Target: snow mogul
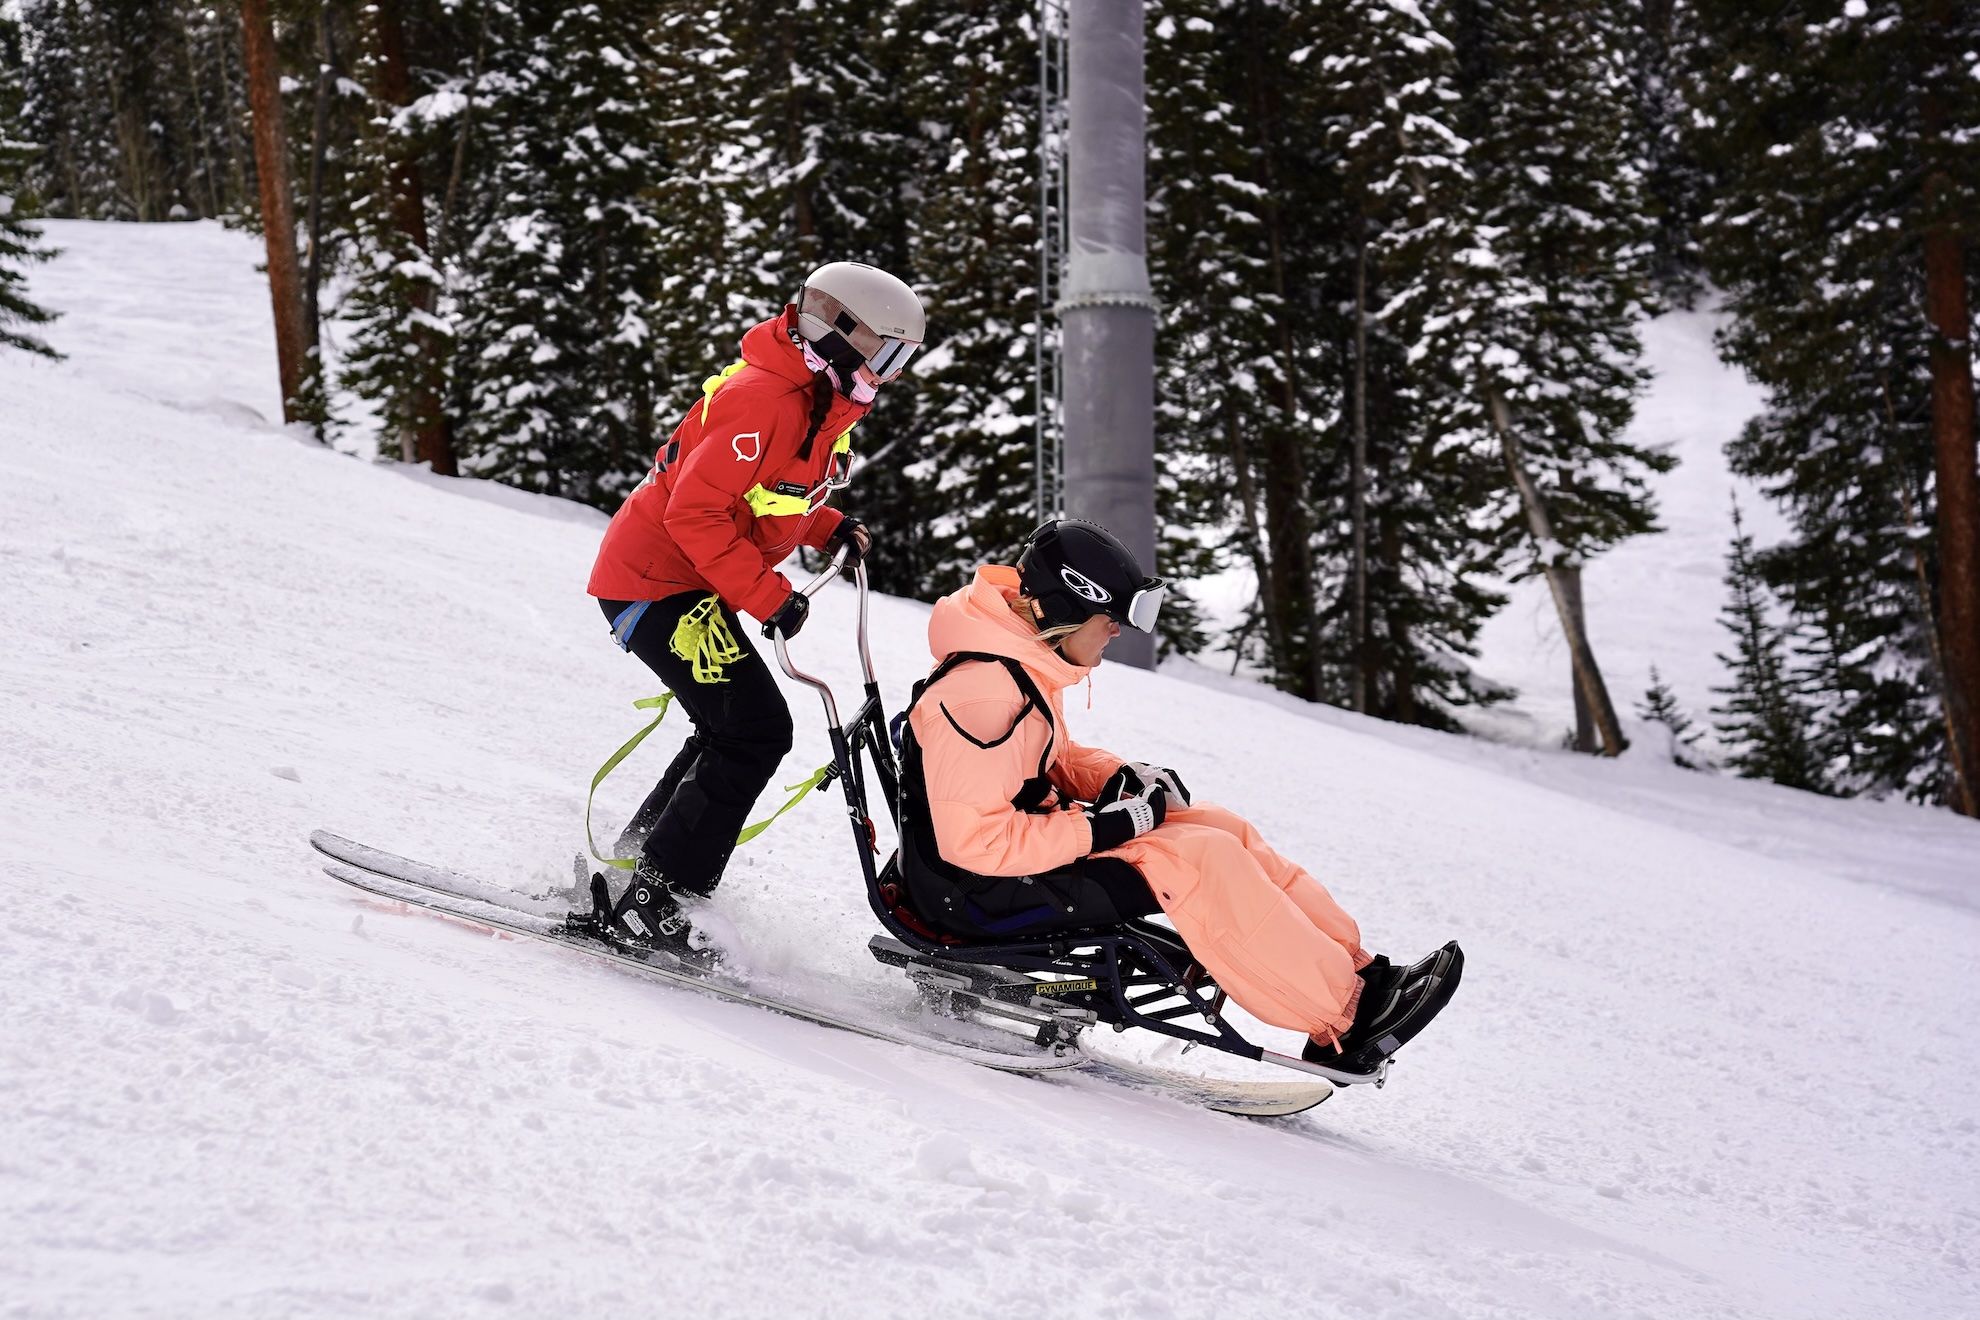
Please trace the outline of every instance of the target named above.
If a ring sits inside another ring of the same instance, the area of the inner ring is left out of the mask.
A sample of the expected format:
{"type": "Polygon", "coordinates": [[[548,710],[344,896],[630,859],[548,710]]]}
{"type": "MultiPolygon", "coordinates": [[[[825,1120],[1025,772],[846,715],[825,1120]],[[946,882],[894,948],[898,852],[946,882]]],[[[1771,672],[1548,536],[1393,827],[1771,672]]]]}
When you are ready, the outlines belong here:
{"type": "Polygon", "coordinates": [[[1409,967],[1365,951],[1357,923],[1312,875],[1271,848],[1249,822],[1225,808],[1194,801],[1178,772],[1077,744],[1068,733],[1060,694],[1089,675],[1124,626],[1152,633],[1166,584],[1143,574],[1128,548],[1097,524],[1063,518],[1045,523],[1026,540],[1016,566],[980,566],[972,583],[936,603],[928,635],[937,666],[916,692],[902,740],[900,873],[914,912],[940,935],[971,943],[1009,943],[1059,931],[1092,930],[1164,912],[1196,961],[1246,1010],[1264,1022],[1306,1033],[1303,1059],[1353,1074],[1373,1073],[1442,1009],[1458,985],[1463,955],[1454,941],[1409,967]]]}
{"type": "Polygon", "coordinates": [[[822,503],[849,480],[852,432],[885,384],[897,378],[925,339],[925,314],[918,295],[899,278],[869,265],[841,260],[814,270],[791,305],[743,334],[740,360],[703,383],[703,396],[688,410],[605,532],[586,590],[599,601],[617,644],[647,664],[688,712],[694,731],[619,837],[613,856],[633,873],[616,898],[607,893],[611,932],[628,943],[694,956],[685,901],[707,896],[716,888],[750,809],[793,743],[792,715],[762,656],[744,640],[739,611],[763,621],[765,635],[795,636],[806,620],[809,602],[776,567],[799,544],[833,553],[845,546],[849,566],[869,549],[873,537],[860,521],[822,503]]]}

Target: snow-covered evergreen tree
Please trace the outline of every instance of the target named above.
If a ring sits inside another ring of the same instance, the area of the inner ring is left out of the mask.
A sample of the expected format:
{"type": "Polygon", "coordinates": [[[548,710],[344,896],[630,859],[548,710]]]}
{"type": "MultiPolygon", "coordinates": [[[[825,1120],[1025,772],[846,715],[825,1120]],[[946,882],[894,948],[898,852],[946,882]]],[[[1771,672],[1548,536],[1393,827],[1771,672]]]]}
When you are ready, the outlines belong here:
{"type": "Polygon", "coordinates": [[[1153,0],[1148,7],[1147,60],[1151,278],[1164,310],[1157,331],[1157,454],[1166,561],[1184,576],[1230,562],[1249,567],[1258,593],[1230,643],[1286,690],[1317,699],[1339,689],[1317,626],[1322,594],[1315,561],[1311,445],[1318,420],[1337,410],[1338,375],[1324,364],[1333,346],[1315,329],[1322,316],[1319,282],[1329,225],[1308,191],[1332,186],[1318,163],[1317,131],[1294,92],[1292,13],[1276,0],[1153,0]]]}
{"type": "Polygon", "coordinates": [[[1635,708],[1638,718],[1662,726],[1667,744],[1665,750],[1670,760],[1682,768],[1701,769],[1696,746],[1705,731],[1697,727],[1679,703],[1674,693],[1653,665],[1650,671],[1651,685],[1635,708]]]}
{"type": "Polygon", "coordinates": [[[917,515],[889,530],[881,546],[922,594],[938,594],[967,579],[976,563],[1007,559],[1036,523],[1034,487],[1034,330],[1038,309],[1037,5],[1026,0],[982,0],[962,7],[942,0],[916,0],[896,8],[903,118],[919,127],[912,179],[917,201],[907,212],[909,245],[920,292],[931,312],[931,340],[897,393],[891,386],[876,418],[912,404],[912,450],[891,460],[909,476],[917,515]]]}
{"type": "Polygon", "coordinates": [[[1646,311],[1650,229],[1642,187],[1641,153],[1631,120],[1624,20],[1619,0],[1578,0],[1541,6],[1498,6],[1469,0],[1459,33],[1467,74],[1465,121],[1480,201],[1476,222],[1502,265],[1502,281],[1476,329],[1488,385],[1510,403],[1513,430],[1552,525],[1554,545],[1534,542],[1509,485],[1505,526],[1529,572],[1550,562],[1578,564],[1621,539],[1657,530],[1649,478],[1674,466],[1670,455],[1629,442],[1623,435],[1644,380],[1638,324],[1646,311]]]}
{"type": "Polygon", "coordinates": [[[59,356],[37,332],[55,319],[53,315],[28,298],[27,269],[55,255],[43,244],[42,231],[30,222],[35,214],[35,199],[29,190],[28,173],[36,146],[22,139],[23,55],[20,28],[5,12],[0,12],[0,348],[12,348],[52,357],[59,356]]]}
{"type": "Polygon", "coordinates": [[[1939,578],[1938,466],[1933,443],[1933,327],[1921,313],[1926,297],[1925,236],[1934,219],[1923,181],[1936,162],[1959,185],[1939,201],[1969,234],[1980,218],[1973,180],[1980,177],[1980,80],[1970,75],[1980,49],[1980,20],[1968,6],[1952,31],[1932,26],[1921,8],[1888,1],[1827,6],[1818,19],[1790,6],[1692,0],[1701,27],[1692,90],[1701,144],[1724,191],[1705,223],[1708,264],[1734,315],[1722,342],[1730,357],[1769,387],[1768,407],[1728,450],[1736,471],[1758,480],[1785,509],[1795,534],[1757,559],[1808,634],[1804,647],[1825,688],[1813,736],[1834,785],[1844,792],[1898,792],[1929,801],[1951,796],[1943,674],[1935,659],[1939,578]],[[1961,133],[1933,133],[1921,114],[1921,89],[1937,84],[1961,133]]]}
{"type": "MultiPolygon", "coordinates": [[[[449,384],[457,326],[450,284],[433,239],[448,199],[430,185],[427,163],[454,137],[447,131],[476,89],[462,86],[476,75],[458,63],[464,52],[430,51],[433,23],[413,6],[363,5],[349,38],[355,47],[352,88],[365,104],[365,122],[354,143],[351,203],[347,219],[328,209],[319,241],[352,249],[350,286],[340,311],[352,328],[341,371],[343,387],[372,404],[382,423],[382,450],[409,461],[427,461],[443,472],[455,471],[449,384]],[[435,62],[417,58],[428,53],[442,56],[435,62]]],[[[487,27],[509,11],[505,5],[491,3],[478,17],[481,41],[510,39],[514,28],[487,27]]]]}
{"type": "Polygon", "coordinates": [[[1628,45],[1637,129],[1644,155],[1643,192],[1652,221],[1650,271],[1653,284],[1663,304],[1690,308],[1702,291],[1703,258],[1698,239],[1698,223],[1708,205],[1712,183],[1697,156],[1688,124],[1684,70],[1698,38],[1689,0],[1632,0],[1634,39],[1628,45]]]}
{"type": "Polygon", "coordinates": [[[648,184],[666,165],[657,137],[661,118],[648,74],[651,6],[626,0],[600,0],[562,7],[515,6],[509,12],[499,52],[491,55],[484,137],[492,157],[487,218],[464,258],[459,368],[467,405],[460,432],[465,468],[504,482],[612,507],[645,471],[655,446],[655,298],[662,277],[656,236],[662,226],[648,184]]]}
{"type": "Polygon", "coordinates": [[[21,9],[26,54],[24,132],[40,148],[30,181],[54,213],[71,218],[107,218],[115,213],[118,157],[110,96],[85,94],[87,89],[112,86],[86,0],[22,0],[21,9]]]}
{"type": "Polygon", "coordinates": [[[1338,590],[1326,617],[1343,670],[1356,677],[1367,710],[1406,722],[1445,723],[1445,709],[1499,696],[1464,667],[1483,622],[1504,598],[1480,584],[1494,575],[1499,550],[1480,530],[1503,473],[1479,441],[1484,426],[1474,376],[1460,368],[1471,349],[1472,309],[1492,303],[1496,275],[1471,221],[1476,189],[1465,159],[1470,145],[1457,133],[1456,59],[1443,6],[1380,0],[1349,0],[1310,8],[1296,28],[1302,43],[1292,61],[1314,71],[1305,89],[1324,128],[1328,171],[1340,180],[1339,232],[1330,287],[1348,307],[1341,411],[1325,430],[1315,466],[1332,478],[1320,553],[1338,590]],[[1355,467],[1362,469],[1360,512],[1354,499],[1355,467]],[[1354,561],[1357,520],[1365,569],[1354,561]]]}
{"type": "Polygon", "coordinates": [[[1716,733],[1729,752],[1725,763],[1743,777],[1768,779],[1790,787],[1827,791],[1811,735],[1811,709],[1791,664],[1789,632],[1771,618],[1772,603],[1755,560],[1753,543],[1735,501],[1733,511],[1734,534],[1724,580],[1730,596],[1720,618],[1734,639],[1734,654],[1717,656],[1732,674],[1731,684],[1712,690],[1728,699],[1714,709],[1716,733]]]}

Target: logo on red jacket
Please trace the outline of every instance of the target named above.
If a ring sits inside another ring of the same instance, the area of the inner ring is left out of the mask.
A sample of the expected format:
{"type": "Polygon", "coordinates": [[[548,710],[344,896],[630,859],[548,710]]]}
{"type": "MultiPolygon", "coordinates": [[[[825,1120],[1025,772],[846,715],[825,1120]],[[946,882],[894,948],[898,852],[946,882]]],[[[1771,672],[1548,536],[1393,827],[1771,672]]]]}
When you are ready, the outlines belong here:
{"type": "Polygon", "coordinates": [[[732,441],[732,447],[738,459],[744,461],[758,461],[762,455],[762,444],[760,432],[738,434],[732,441]]]}

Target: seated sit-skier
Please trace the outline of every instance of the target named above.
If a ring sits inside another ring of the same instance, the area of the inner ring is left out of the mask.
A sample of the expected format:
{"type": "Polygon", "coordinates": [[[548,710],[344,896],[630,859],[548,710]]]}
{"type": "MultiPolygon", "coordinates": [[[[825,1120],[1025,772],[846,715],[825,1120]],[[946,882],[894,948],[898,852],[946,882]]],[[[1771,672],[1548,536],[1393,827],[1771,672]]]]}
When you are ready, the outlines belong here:
{"type": "Polygon", "coordinates": [[[1262,1021],[1307,1034],[1304,1058],[1346,1072],[1365,1075],[1424,1026],[1452,996],[1463,962],[1455,941],[1410,967],[1364,951],[1358,926],[1316,879],[1271,848],[1248,821],[1221,807],[1193,802],[1179,774],[1071,741],[1060,693],[1088,675],[1123,624],[1152,632],[1164,584],[1143,574],[1125,545],[1097,525],[1063,518],[1046,524],[1028,538],[1015,568],[991,565],[933,607],[928,636],[938,666],[912,703],[904,746],[901,871],[916,913],[940,932],[976,943],[1018,941],[1053,931],[1112,926],[1134,917],[1166,913],[1191,953],[1236,1002],[1262,1021]]]}

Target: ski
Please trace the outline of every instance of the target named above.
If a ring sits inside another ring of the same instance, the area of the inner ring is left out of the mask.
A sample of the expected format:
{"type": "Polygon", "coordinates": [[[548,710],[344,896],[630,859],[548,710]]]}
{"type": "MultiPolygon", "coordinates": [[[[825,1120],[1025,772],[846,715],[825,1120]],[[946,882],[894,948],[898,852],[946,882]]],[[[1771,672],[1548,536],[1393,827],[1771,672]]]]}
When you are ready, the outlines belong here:
{"type": "Polygon", "coordinates": [[[1043,1048],[992,1048],[959,1042],[908,1028],[868,1021],[784,997],[765,994],[717,974],[687,968],[662,952],[623,949],[567,928],[557,895],[526,897],[453,872],[389,854],[324,831],[311,834],[310,845],[324,858],[323,869],[331,878],[374,897],[410,906],[477,928],[546,942],[681,988],[823,1026],[1008,1072],[1041,1073],[1081,1067],[1088,1059],[1069,1043],[1043,1048]],[[542,909],[556,905],[557,915],[542,909]]]}
{"type": "MultiPolygon", "coordinates": [[[[308,838],[329,877],[366,895],[482,931],[543,941],[677,987],[819,1025],[1010,1073],[1043,1074],[1080,1071],[1129,1089],[1171,1097],[1215,1111],[1246,1117],[1275,1117],[1299,1113],[1325,1101],[1335,1088],[1320,1077],[1245,1081],[1202,1077],[1146,1063],[1104,1057],[1081,1048],[1081,1030],[1090,1014],[1065,1012],[1064,1005],[1034,1021],[1028,1006],[1047,1007],[1013,982],[1030,982],[1022,974],[978,967],[976,984],[940,986],[961,1002],[994,1004],[997,1010],[983,1015],[1013,1025],[1036,1028],[1046,1043],[1025,1046],[1003,1029],[991,1033],[1014,1040],[1014,1049],[991,1048],[948,1039],[916,1028],[863,1020],[816,1005],[753,990],[737,981],[678,963],[664,952],[623,949],[568,927],[565,917],[573,905],[589,901],[578,889],[528,895],[319,830],[308,838]]],[[[928,985],[917,984],[923,1008],[929,1006],[928,985]]]]}

